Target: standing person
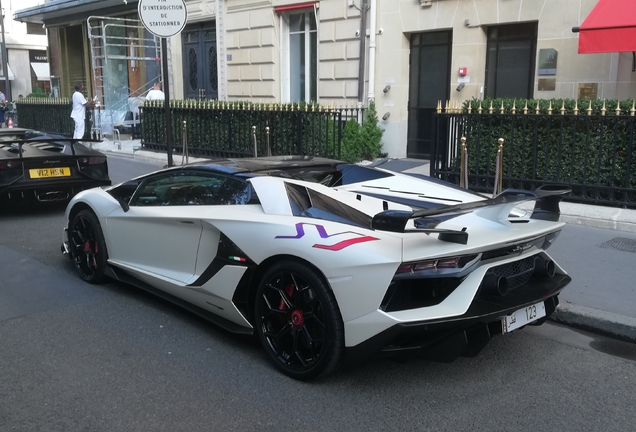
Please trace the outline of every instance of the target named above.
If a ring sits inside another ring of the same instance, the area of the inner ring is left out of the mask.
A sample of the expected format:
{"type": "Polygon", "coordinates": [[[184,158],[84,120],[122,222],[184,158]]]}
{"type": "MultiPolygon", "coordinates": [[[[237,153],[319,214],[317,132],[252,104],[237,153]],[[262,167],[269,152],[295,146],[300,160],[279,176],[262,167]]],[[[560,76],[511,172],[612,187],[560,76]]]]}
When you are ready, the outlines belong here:
{"type": "Polygon", "coordinates": [[[0,103],[2,106],[0,109],[0,125],[2,128],[6,127],[5,120],[5,116],[6,102],[7,104],[6,98],[3,92],[1,90],[0,92],[0,103]]]}
{"type": "Polygon", "coordinates": [[[165,95],[163,91],[162,91],[160,87],[160,83],[158,81],[153,84],[153,89],[148,92],[146,96],[146,100],[165,100],[165,95]]]}
{"type": "Polygon", "coordinates": [[[72,98],[72,108],[71,117],[74,121],[75,125],[73,137],[75,139],[79,139],[83,138],[85,131],[85,122],[86,108],[94,108],[94,101],[87,101],[82,93],[83,89],[83,83],[76,83],[74,87],[75,91],[72,98]]]}

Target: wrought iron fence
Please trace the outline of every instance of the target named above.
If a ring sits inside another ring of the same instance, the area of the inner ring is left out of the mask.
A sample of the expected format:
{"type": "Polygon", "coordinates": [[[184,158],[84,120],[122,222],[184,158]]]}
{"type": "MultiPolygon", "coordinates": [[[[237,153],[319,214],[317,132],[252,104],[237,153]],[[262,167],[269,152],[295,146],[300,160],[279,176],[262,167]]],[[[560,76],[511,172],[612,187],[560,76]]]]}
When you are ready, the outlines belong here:
{"type": "MultiPolygon", "coordinates": [[[[315,104],[255,104],[247,102],[190,101],[171,101],[172,133],[173,152],[180,155],[183,150],[184,130],[187,130],[188,152],[190,156],[210,157],[249,157],[254,155],[254,131],[256,135],[258,156],[267,155],[268,143],[272,155],[283,155],[290,154],[340,158],[342,135],[344,124],[348,119],[363,115],[361,109],[346,107],[326,107],[315,104]],[[183,127],[185,121],[187,129],[183,127]]],[[[165,116],[163,102],[150,101],[141,106],[141,118],[142,148],[155,151],[166,151],[165,116]]]]}
{"type": "Polygon", "coordinates": [[[539,108],[532,114],[502,113],[493,112],[492,106],[488,113],[467,113],[457,109],[439,113],[435,117],[435,151],[431,161],[431,175],[457,184],[461,183],[461,137],[466,136],[467,188],[482,192],[493,192],[496,185],[497,174],[496,161],[500,138],[504,138],[501,180],[503,188],[533,190],[544,184],[558,184],[570,188],[572,192],[566,199],[573,202],[597,204],[627,208],[636,208],[635,110],[625,111],[617,110],[615,115],[605,115],[605,105],[602,113],[598,115],[586,115],[566,114],[563,109],[554,114],[541,114],[539,108]]]}
{"type": "MultiPolygon", "coordinates": [[[[70,116],[72,109],[72,101],[68,98],[24,98],[16,101],[16,109],[20,127],[30,129],[41,131],[47,133],[54,133],[66,136],[73,136],[74,124],[70,116]]],[[[84,129],[90,133],[90,119],[87,118],[87,127],[84,129]]],[[[89,112],[91,110],[87,110],[87,117],[89,112]]]]}

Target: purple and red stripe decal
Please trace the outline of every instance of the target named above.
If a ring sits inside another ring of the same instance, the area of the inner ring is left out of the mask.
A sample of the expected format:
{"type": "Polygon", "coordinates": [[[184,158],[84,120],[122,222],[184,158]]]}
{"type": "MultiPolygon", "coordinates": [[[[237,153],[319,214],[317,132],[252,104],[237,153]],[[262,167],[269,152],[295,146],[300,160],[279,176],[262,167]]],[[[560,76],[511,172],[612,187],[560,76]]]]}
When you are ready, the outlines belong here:
{"type": "Polygon", "coordinates": [[[360,243],[376,240],[379,239],[371,236],[366,236],[360,233],[349,231],[341,232],[333,234],[328,234],[324,226],[318,224],[302,223],[295,224],[297,232],[295,236],[277,236],[274,238],[287,239],[299,239],[305,236],[304,225],[314,226],[321,238],[325,239],[345,234],[348,234],[357,236],[339,242],[332,245],[321,244],[317,243],[312,246],[317,248],[334,251],[339,251],[349,246],[360,243]]]}

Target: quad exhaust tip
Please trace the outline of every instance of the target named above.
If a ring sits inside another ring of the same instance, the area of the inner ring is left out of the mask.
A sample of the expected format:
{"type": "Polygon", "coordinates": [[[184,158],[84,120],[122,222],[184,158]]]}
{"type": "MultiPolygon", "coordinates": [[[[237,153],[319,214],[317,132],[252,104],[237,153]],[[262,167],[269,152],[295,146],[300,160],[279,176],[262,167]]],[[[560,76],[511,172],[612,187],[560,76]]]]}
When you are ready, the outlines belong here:
{"type": "Polygon", "coordinates": [[[37,200],[41,202],[46,202],[63,201],[68,199],[70,195],[66,192],[62,191],[52,191],[42,194],[38,194],[37,196],[37,200]]]}
{"type": "Polygon", "coordinates": [[[492,274],[486,276],[482,282],[482,288],[486,294],[504,296],[508,293],[509,288],[507,277],[502,277],[492,274]]]}
{"type": "Polygon", "coordinates": [[[535,275],[542,277],[554,278],[556,271],[556,266],[554,261],[541,258],[537,258],[535,264],[535,275]]]}
{"type": "MultiPolygon", "coordinates": [[[[485,294],[497,296],[504,296],[508,293],[509,289],[508,279],[506,277],[498,276],[494,274],[487,274],[484,278],[481,284],[481,289],[485,294]]],[[[551,260],[538,257],[535,261],[535,266],[533,276],[552,278],[556,275],[556,264],[551,260]]]]}

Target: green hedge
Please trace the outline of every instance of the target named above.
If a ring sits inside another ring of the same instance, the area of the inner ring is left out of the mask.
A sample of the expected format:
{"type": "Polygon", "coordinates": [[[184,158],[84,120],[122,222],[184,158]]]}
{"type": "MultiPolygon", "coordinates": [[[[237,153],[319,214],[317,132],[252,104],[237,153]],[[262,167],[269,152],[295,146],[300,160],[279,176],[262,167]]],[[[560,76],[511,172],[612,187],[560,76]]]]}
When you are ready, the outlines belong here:
{"type": "MultiPolygon", "coordinates": [[[[518,180],[538,180],[542,182],[604,186],[611,187],[636,188],[636,158],[634,146],[634,101],[569,100],[565,99],[537,100],[488,99],[481,101],[482,114],[479,113],[480,100],[465,101],[461,111],[465,114],[463,128],[467,139],[469,175],[494,175],[499,137],[504,138],[504,178],[508,178],[508,185],[515,187],[522,185],[518,180]]],[[[453,169],[459,171],[459,155],[452,163],[453,169]]],[[[487,180],[484,176],[475,186],[486,186],[487,180]]]]}
{"type": "MultiPolygon", "coordinates": [[[[20,127],[51,133],[55,133],[72,137],[74,129],[74,124],[70,116],[72,109],[72,101],[67,98],[48,98],[44,99],[27,97],[16,101],[16,110],[20,127]]],[[[86,130],[90,133],[90,123],[88,123],[86,130]]]]}
{"type": "Polygon", "coordinates": [[[373,160],[382,155],[382,144],[381,142],[383,131],[378,125],[378,120],[377,113],[374,102],[371,101],[363,119],[362,125],[359,125],[356,119],[349,119],[346,123],[344,127],[342,139],[342,159],[346,161],[355,163],[361,160],[373,160]]]}
{"type": "MultiPolygon", "coordinates": [[[[266,154],[267,133],[265,128],[269,128],[269,139],[271,151],[273,155],[300,154],[336,158],[341,158],[340,140],[343,132],[339,121],[344,121],[348,115],[353,116],[356,110],[349,108],[324,107],[313,103],[287,104],[256,104],[238,101],[227,103],[215,101],[171,101],[172,140],[175,150],[179,151],[183,142],[183,121],[187,126],[187,140],[191,155],[252,155],[254,145],[252,127],[255,125],[259,156],[266,154]]],[[[142,115],[142,144],[149,149],[162,150],[167,141],[165,134],[165,111],[162,103],[150,102],[141,107],[142,115]]]]}

